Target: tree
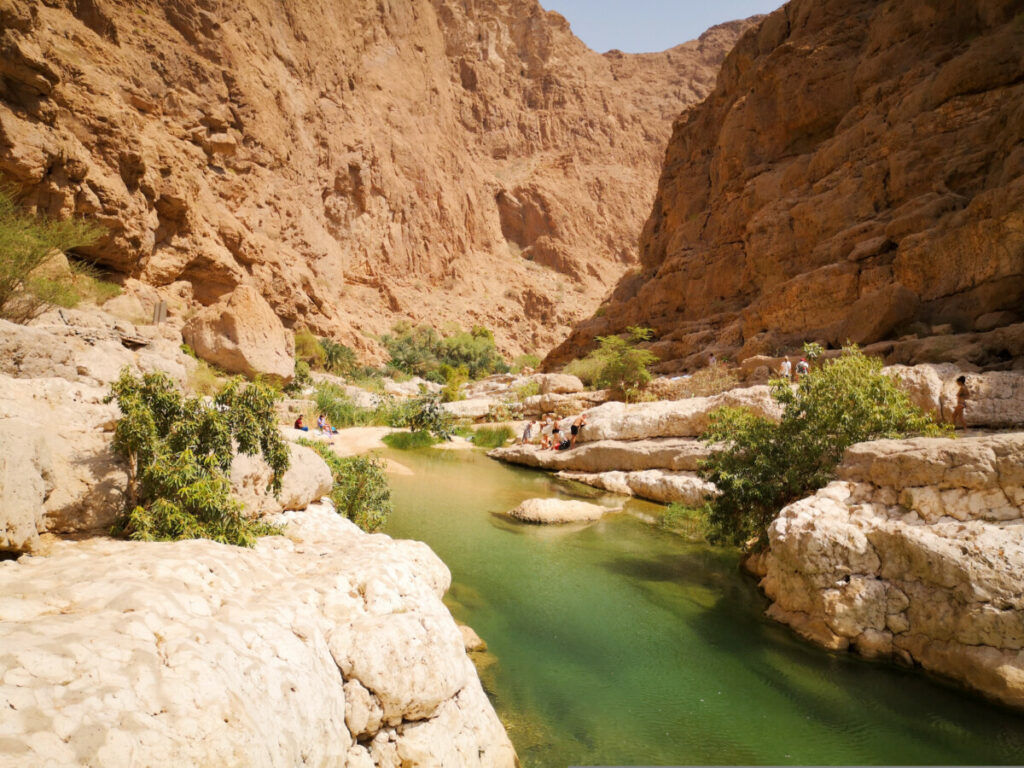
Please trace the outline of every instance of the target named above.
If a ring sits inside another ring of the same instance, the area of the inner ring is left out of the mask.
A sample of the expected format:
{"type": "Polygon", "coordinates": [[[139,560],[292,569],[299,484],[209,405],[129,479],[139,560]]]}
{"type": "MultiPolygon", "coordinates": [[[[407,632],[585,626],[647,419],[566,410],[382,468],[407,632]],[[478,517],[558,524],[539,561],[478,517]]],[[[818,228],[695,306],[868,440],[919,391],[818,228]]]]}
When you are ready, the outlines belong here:
{"type": "Polygon", "coordinates": [[[602,388],[610,388],[622,393],[627,400],[634,400],[652,379],[648,367],[659,359],[654,354],[638,345],[650,340],[653,335],[652,329],[638,326],[627,328],[629,337],[615,336],[597,336],[598,348],[582,359],[575,361],[565,368],[566,372],[579,376],[586,383],[602,388]]]}
{"type": "Polygon", "coordinates": [[[796,390],[783,379],[771,381],[771,396],[784,407],[779,424],[740,408],[724,408],[712,414],[710,426],[702,438],[709,443],[722,443],[722,447],[702,463],[701,476],[715,484],[720,493],[708,504],[707,519],[710,541],[739,545],[755,537],[762,546],[766,540],[767,527],[784,506],[828,484],[847,447],[857,442],[922,434],[942,434],[944,430],[912,403],[895,380],[881,373],[882,361],[866,357],[855,347],[845,348],[842,356],[803,376],[796,390]]]}
{"type": "Polygon", "coordinates": [[[70,281],[41,275],[38,270],[54,254],[95,243],[104,231],[95,224],[76,219],[61,221],[32,216],[19,210],[9,189],[0,188],[0,317],[17,322],[25,322],[49,307],[71,288],[70,281]]]}
{"type": "Polygon", "coordinates": [[[236,443],[238,452],[250,455],[261,454],[273,470],[271,486],[275,493],[280,491],[281,479],[289,465],[289,453],[277,429],[274,407],[277,394],[265,385],[232,379],[211,403],[198,397],[184,398],[165,374],[155,373],[137,377],[126,368],[112,387],[106,401],[116,400],[122,415],[115,429],[113,446],[116,453],[127,461],[128,473],[125,514],[117,527],[134,540],[174,540],[184,538],[208,538],[231,544],[251,546],[257,536],[276,531],[270,526],[243,518],[241,504],[230,496],[229,474],[236,443]]]}
{"type": "Polygon", "coordinates": [[[333,485],[330,496],[337,512],[355,523],[364,531],[373,532],[381,528],[392,511],[391,493],[384,470],[383,461],[377,457],[358,456],[342,458],[323,442],[300,438],[299,443],[313,449],[328,465],[332,473],[333,485]]]}

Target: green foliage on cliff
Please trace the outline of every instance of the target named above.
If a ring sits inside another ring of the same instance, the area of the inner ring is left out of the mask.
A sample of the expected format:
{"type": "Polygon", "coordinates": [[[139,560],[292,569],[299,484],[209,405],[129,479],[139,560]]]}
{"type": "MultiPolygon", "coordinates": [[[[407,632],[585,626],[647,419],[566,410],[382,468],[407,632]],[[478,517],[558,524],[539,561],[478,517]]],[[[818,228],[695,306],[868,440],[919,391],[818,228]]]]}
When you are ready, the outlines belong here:
{"type": "Polygon", "coordinates": [[[273,527],[243,517],[241,504],[230,496],[229,474],[235,446],[241,454],[262,455],[274,472],[270,487],[277,493],[289,462],[289,453],[277,430],[274,406],[277,393],[261,383],[245,383],[237,378],[228,382],[212,401],[196,397],[184,398],[165,374],[155,373],[137,377],[125,368],[106,399],[116,401],[122,413],[115,430],[113,448],[129,467],[125,514],[117,528],[134,540],[167,540],[207,538],[229,544],[251,546],[256,537],[276,531],[273,527]]]}
{"type": "Polygon", "coordinates": [[[23,323],[52,306],[74,306],[82,297],[82,292],[95,293],[97,300],[108,298],[120,289],[99,285],[97,270],[84,265],[64,272],[48,272],[45,266],[52,255],[95,243],[104,230],[95,224],[78,219],[60,221],[29,215],[19,209],[10,190],[0,187],[0,318],[23,323]]]}
{"type": "Polygon", "coordinates": [[[313,449],[328,465],[332,473],[333,485],[330,497],[338,513],[351,520],[366,532],[374,532],[383,526],[392,511],[391,491],[385,474],[383,460],[372,456],[340,457],[326,444],[317,440],[300,439],[299,443],[313,449]]]}
{"type": "Polygon", "coordinates": [[[709,503],[707,523],[711,541],[739,545],[755,537],[763,545],[768,525],[783,507],[821,488],[831,480],[846,448],[855,443],[874,439],[943,434],[945,430],[913,404],[893,379],[881,373],[882,360],[866,357],[855,347],[850,347],[842,355],[805,375],[795,390],[784,380],[771,381],[771,396],[785,408],[781,422],[777,424],[742,408],[723,408],[712,415],[710,425],[703,438],[710,443],[723,443],[725,448],[704,461],[700,475],[715,484],[721,493],[709,503]]]}
{"type": "Polygon", "coordinates": [[[507,363],[502,359],[496,348],[493,333],[482,326],[474,326],[469,332],[456,328],[448,335],[443,337],[432,327],[422,325],[414,327],[407,323],[399,323],[394,326],[391,334],[382,336],[381,340],[391,356],[389,366],[410,375],[416,375],[438,383],[445,383],[444,366],[455,369],[465,366],[471,379],[478,379],[493,373],[503,373],[509,370],[507,363]]]}

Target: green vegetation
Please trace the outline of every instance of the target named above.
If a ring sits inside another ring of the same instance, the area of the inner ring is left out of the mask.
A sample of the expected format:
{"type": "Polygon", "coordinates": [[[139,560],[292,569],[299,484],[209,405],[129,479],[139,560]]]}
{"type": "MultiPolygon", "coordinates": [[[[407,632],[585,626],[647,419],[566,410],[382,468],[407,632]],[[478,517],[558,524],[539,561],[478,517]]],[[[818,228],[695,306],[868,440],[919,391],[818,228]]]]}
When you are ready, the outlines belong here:
{"type": "Polygon", "coordinates": [[[377,405],[372,408],[358,406],[346,393],[341,386],[325,382],[317,386],[314,396],[318,413],[324,413],[335,428],[358,426],[389,426],[400,427],[405,426],[408,419],[408,413],[412,406],[408,403],[396,401],[392,396],[379,396],[377,405]]]}
{"type": "Polygon", "coordinates": [[[326,354],[319,339],[307,329],[297,329],[294,334],[295,352],[296,362],[303,361],[311,368],[325,369],[326,354]]]}
{"type": "Polygon", "coordinates": [[[289,453],[277,429],[274,408],[276,393],[265,385],[233,379],[217,394],[212,404],[199,397],[183,398],[169,378],[160,372],[138,378],[125,368],[106,400],[116,400],[122,414],[115,429],[113,448],[129,464],[125,514],[116,528],[136,540],[168,540],[206,538],[229,544],[251,546],[257,536],[277,532],[273,527],[242,517],[242,505],[230,496],[229,473],[236,443],[239,453],[262,456],[274,471],[271,486],[276,495],[289,462],[289,453]]]}
{"type": "Polygon", "coordinates": [[[507,426],[493,427],[482,427],[476,430],[473,436],[473,442],[476,446],[490,449],[503,446],[508,440],[514,436],[512,429],[507,426]]]}
{"type": "Polygon", "coordinates": [[[445,385],[441,392],[441,398],[442,402],[452,402],[464,399],[466,398],[461,392],[461,387],[469,381],[469,369],[464,365],[453,367],[446,365],[442,365],[440,370],[445,380],[445,385]]]}
{"type": "Polygon", "coordinates": [[[527,353],[518,356],[514,358],[510,366],[510,372],[518,374],[525,368],[535,369],[541,364],[541,358],[534,354],[527,353]]]}
{"type": "Polygon", "coordinates": [[[409,450],[429,447],[441,441],[426,431],[415,431],[413,432],[396,432],[386,435],[381,439],[385,444],[394,449],[401,450],[409,450]]]}
{"type": "Polygon", "coordinates": [[[439,395],[424,393],[409,403],[406,418],[403,424],[393,426],[407,426],[413,432],[426,432],[441,440],[450,440],[454,432],[454,421],[451,415],[442,408],[439,395]]]}
{"type": "Polygon", "coordinates": [[[703,463],[701,475],[715,484],[721,493],[708,504],[708,536],[712,542],[741,544],[755,537],[763,546],[768,525],[784,506],[828,484],[846,448],[853,443],[875,439],[942,434],[945,430],[915,406],[894,380],[881,373],[882,361],[864,356],[856,347],[850,347],[838,358],[803,376],[796,391],[784,379],[771,382],[772,397],[784,407],[783,417],[778,425],[743,408],[722,408],[713,415],[704,439],[711,443],[723,442],[724,448],[703,463]]]}
{"type": "Polygon", "coordinates": [[[533,379],[514,389],[515,396],[518,401],[521,402],[525,401],[528,397],[539,395],[541,390],[540,381],[533,379]]]}
{"type": "Polygon", "coordinates": [[[651,380],[649,366],[658,360],[654,354],[637,346],[652,339],[653,331],[648,328],[633,326],[628,328],[629,339],[618,336],[597,337],[599,346],[585,358],[574,361],[564,368],[565,372],[577,376],[588,386],[614,389],[630,401],[639,399],[642,391],[651,380]]]}
{"type": "Polygon", "coordinates": [[[659,523],[661,528],[683,536],[692,541],[698,541],[703,539],[705,526],[704,519],[707,513],[706,508],[695,508],[675,502],[669,504],[659,523]]]}
{"type": "Polygon", "coordinates": [[[69,307],[76,305],[83,297],[80,289],[98,300],[108,299],[115,289],[98,286],[98,269],[81,264],[73,265],[69,271],[47,268],[47,262],[56,254],[95,243],[104,231],[100,226],[80,220],[60,221],[32,216],[21,211],[16,204],[11,189],[0,189],[0,318],[23,323],[54,305],[69,307]]]}
{"type": "Polygon", "coordinates": [[[659,399],[681,399],[712,396],[737,387],[739,383],[735,370],[720,362],[714,365],[700,369],[687,378],[673,380],[669,379],[660,379],[654,382],[651,389],[659,399]]]}
{"type": "Polygon", "coordinates": [[[352,521],[365,531],[372,532],[379,530],[386,522],[392,510],[391,493],[384,470],[384,463],[379,457],[361,456],[342,458],[323,442],[302,438],[298,443],[313,449],[327,463],[332,473],[333,485],[330,497],[338,513],[352,521]]]}
{"type": "Polygon", "coordinates": [[[322,337],[320,343],[324,356],[324,366],[328,372],[349,378],[354,377],[360,368],[356,352],[346,345],[336,342],[330,338],[322,337]]]}
{"type": "Polygon", "coordinates": [[[424,325],[413,327],[407,322],[395,324],[391,334],[382,336],[381,340],[391,356],[389,366],[410,375],[416,375],[437,383],[446,383],[442,366],[453,368],[464,366],[468,371],[469,377],[475,380],[496,372],[508,372],[508,366],[496,350],[493,333],[481,326],[475,326],[468,332],[456,327],[450,335],[442,337],[435,329],[424,325]]]}

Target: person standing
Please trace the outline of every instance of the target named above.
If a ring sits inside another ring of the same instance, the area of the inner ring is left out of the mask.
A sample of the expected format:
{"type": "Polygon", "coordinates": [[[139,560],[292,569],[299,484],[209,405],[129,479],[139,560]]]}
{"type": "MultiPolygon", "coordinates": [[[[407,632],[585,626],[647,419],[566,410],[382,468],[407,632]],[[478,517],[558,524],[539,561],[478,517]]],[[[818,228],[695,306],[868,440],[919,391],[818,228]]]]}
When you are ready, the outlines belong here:
{"type": "Polygon", "coordinates": [[[966,422],[964,414],[967,406],[967,401],[971,394],[967,384],[966,375],[961,375],[955,380],[959,386],[957,393],[957,400],[955,409],[952,415],[952,420],[954,427],[966,428],[966,422]]]}
{"type": "Polygon", "coordinates": [[[779,367],[779,375],[788,381],[792,381],[792,364],[788,357],[784,357],[779,367]]]}
{"type": "Polygon", "coordinates": [[[801,378],[809,373],[809,364],[806,358],[801,358],[796,367],[796,377],[798,382],[801,378]]]}
{"type": "Polygon", "coordinates": [[[533,428],[537,420],[531,419],[526,426],[523,431],[521,441],[521,446],[529,443],[532,437],[532,432],[533,428]]]}
{"type": "Polygon", "coordinates": [[[570,441],[570,448],[574,448],[578,436],[580,431],[586,424],[586,414],[581,414],[572,424],[570,430],[571,434],[570,441]]]}
{"type": "Polygon", "coordinates": [[[561,439],[559,421],[557,417],[553,417],[553,420],[551,430],[551,449],[558,451],[561,439]]]}
{"type": "Polygon", "coordinates": [[[548,417],[543,414],[539,427],[539,434],[540,448],[544,449],[548,448],[548,440],[549,436],[548,429],[548,417]]]}

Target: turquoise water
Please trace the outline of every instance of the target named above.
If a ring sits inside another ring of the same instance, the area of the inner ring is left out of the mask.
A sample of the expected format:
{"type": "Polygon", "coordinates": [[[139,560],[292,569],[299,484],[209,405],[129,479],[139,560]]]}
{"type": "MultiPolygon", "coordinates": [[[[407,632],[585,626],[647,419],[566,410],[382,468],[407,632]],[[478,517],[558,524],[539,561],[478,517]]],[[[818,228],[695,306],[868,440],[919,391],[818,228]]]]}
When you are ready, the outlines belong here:
{"type": "MultiPolygon", "coordinates": [[[[454,582],[447,601],[457,619],[472,626],[490,646],[480,675],[525,767],[545,768],[578,765],[766,764],[1018,764],[1024,762],[1024,717],[912,671],[813,648],[761,615],[766,604],[753,582],[738,572],[736,553],[686,542],[633,516],[658,514],[660,507],[631,499],[626,514],[615,514],[589,526],[549,527],[514,524],[500,515],[527,497],[594,493],[539,472],[503,466],[475,452],[429,450],[387,454],[414,471],[413,476],[391,476],[396,510],[386,529],[392,536],[425,540],[451,569],[454,582]]],[[[620,504],[621,497],[596,495],[597,503],[620,504]]]]}

